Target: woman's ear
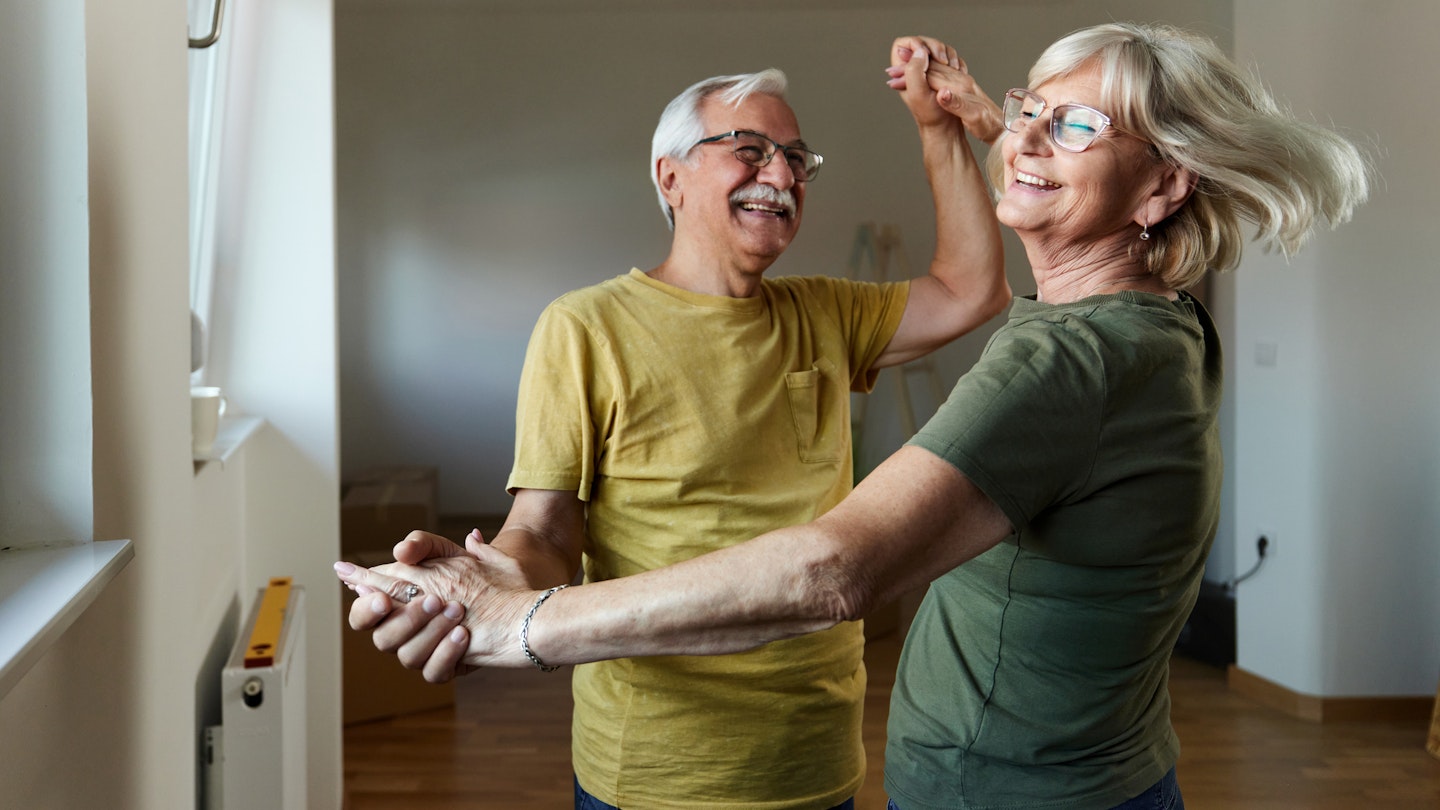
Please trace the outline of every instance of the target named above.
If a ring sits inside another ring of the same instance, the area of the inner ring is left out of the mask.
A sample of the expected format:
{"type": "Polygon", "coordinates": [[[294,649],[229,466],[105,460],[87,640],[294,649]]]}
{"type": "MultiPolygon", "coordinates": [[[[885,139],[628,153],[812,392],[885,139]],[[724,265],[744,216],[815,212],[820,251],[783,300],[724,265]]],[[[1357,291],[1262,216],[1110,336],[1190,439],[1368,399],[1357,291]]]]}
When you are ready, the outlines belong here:
{"type": "Polygon", "coordinates": [[[1165,162],[1150,195],[1142,204],[1136,216],[1136,224],[1143,226],[1154,225],[1169,217],[1185,203],[1193,192],[1197,179],[1195,172],[1165,162]]]}

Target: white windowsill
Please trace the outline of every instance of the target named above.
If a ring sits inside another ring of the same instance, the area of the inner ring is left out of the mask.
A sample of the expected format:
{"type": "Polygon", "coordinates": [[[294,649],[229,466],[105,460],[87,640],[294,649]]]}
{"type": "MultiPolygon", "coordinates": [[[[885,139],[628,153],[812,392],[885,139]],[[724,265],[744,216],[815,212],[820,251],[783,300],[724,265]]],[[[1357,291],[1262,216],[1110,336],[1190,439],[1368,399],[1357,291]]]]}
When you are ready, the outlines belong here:
{"type": "Polygon", "coordinates": [[[264,420],[258,417],[239,416],[241,417],[221,417],[215,442],[207,453],[192,455],[197,472],[207,461],[218,461],[223,465],[264,424],[264,420]]]}
{"type": "Polygon", "coordinates": [[[0,699],[4,696],[95,599],[101,591],[134,556],[131,540],[108,540],[61,546],[30,547],[0,550],[0,699]]]}

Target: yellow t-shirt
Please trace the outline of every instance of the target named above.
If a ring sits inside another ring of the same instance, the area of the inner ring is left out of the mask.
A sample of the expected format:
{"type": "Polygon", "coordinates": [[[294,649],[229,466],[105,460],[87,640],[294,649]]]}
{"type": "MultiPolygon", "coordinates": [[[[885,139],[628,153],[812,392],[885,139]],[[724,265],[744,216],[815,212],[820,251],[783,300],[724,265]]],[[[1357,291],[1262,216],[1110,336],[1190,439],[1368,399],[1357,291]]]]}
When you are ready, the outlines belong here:
{"type": "MultiPolygon", "coordinates": [[[[632,272],[561,297],[544,311],[531,338],[520,386],[515,464],[507,487],[574,491],[587,504],[586,580],[621,577],[684,560],[784,526],[807,522],[839,503],[852,486],[849,392],[870,390],[875,380],[874,362],[896,331],[908,297],[908,283],[877,285],[820,277],[765,279],[756,297],[741,299],[691,293],[632,272]]],[[[636,658],[582,665],[574,673],[573,765],[581,785],[598,798],[627,810],[654,808],[828,808],[853,795],[865,773],[860,727],[865,680],[860,624],[848,623],[824,632],[775,643],[738,655],[636,658]]]]}

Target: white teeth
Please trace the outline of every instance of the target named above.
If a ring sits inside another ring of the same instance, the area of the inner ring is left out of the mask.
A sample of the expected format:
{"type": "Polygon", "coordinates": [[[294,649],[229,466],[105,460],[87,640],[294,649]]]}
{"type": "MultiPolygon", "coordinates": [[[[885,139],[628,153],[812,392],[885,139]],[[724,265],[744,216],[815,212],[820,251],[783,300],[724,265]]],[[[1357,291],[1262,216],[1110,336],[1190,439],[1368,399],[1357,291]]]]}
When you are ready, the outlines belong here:
{"type": "Polygon", "coordinates": [[[1017,181],[1030,185],[1042,187],[1047,187],[1060,188],[1059,184],[1050,181],[1040,177],[1023,172],[1017,171],[1016,176],[1017,181]]]}
{"type": "Polygon", "coordinates": [[[754,202],[744,202],[739,205],[743,210],[759,211],[779,215],[789,215],[787,209],[773,207],[754,202]]]}
{"type": "Polygon", "coordinates": [[[787,218],[796,215],[796,201],[792,192],[757,182],[753,182],[734,191],[730,196],[730,202],[742,210],[758,212],[787,218]]]}

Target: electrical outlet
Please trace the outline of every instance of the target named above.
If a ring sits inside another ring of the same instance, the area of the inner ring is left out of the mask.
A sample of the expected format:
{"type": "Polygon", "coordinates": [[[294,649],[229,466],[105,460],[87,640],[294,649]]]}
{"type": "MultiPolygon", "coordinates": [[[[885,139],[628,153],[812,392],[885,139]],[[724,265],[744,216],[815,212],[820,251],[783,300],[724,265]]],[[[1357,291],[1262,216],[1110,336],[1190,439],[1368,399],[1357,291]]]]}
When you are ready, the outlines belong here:
{"type": "Polygon", "coordinates": [[[1275,534],[1272,530],[1265,528],[1259,528],[1256,533],[1256,555],[1260,558],[1270,558],[1275,554],[1276,548],[1276,541],[1275,534]]]}

